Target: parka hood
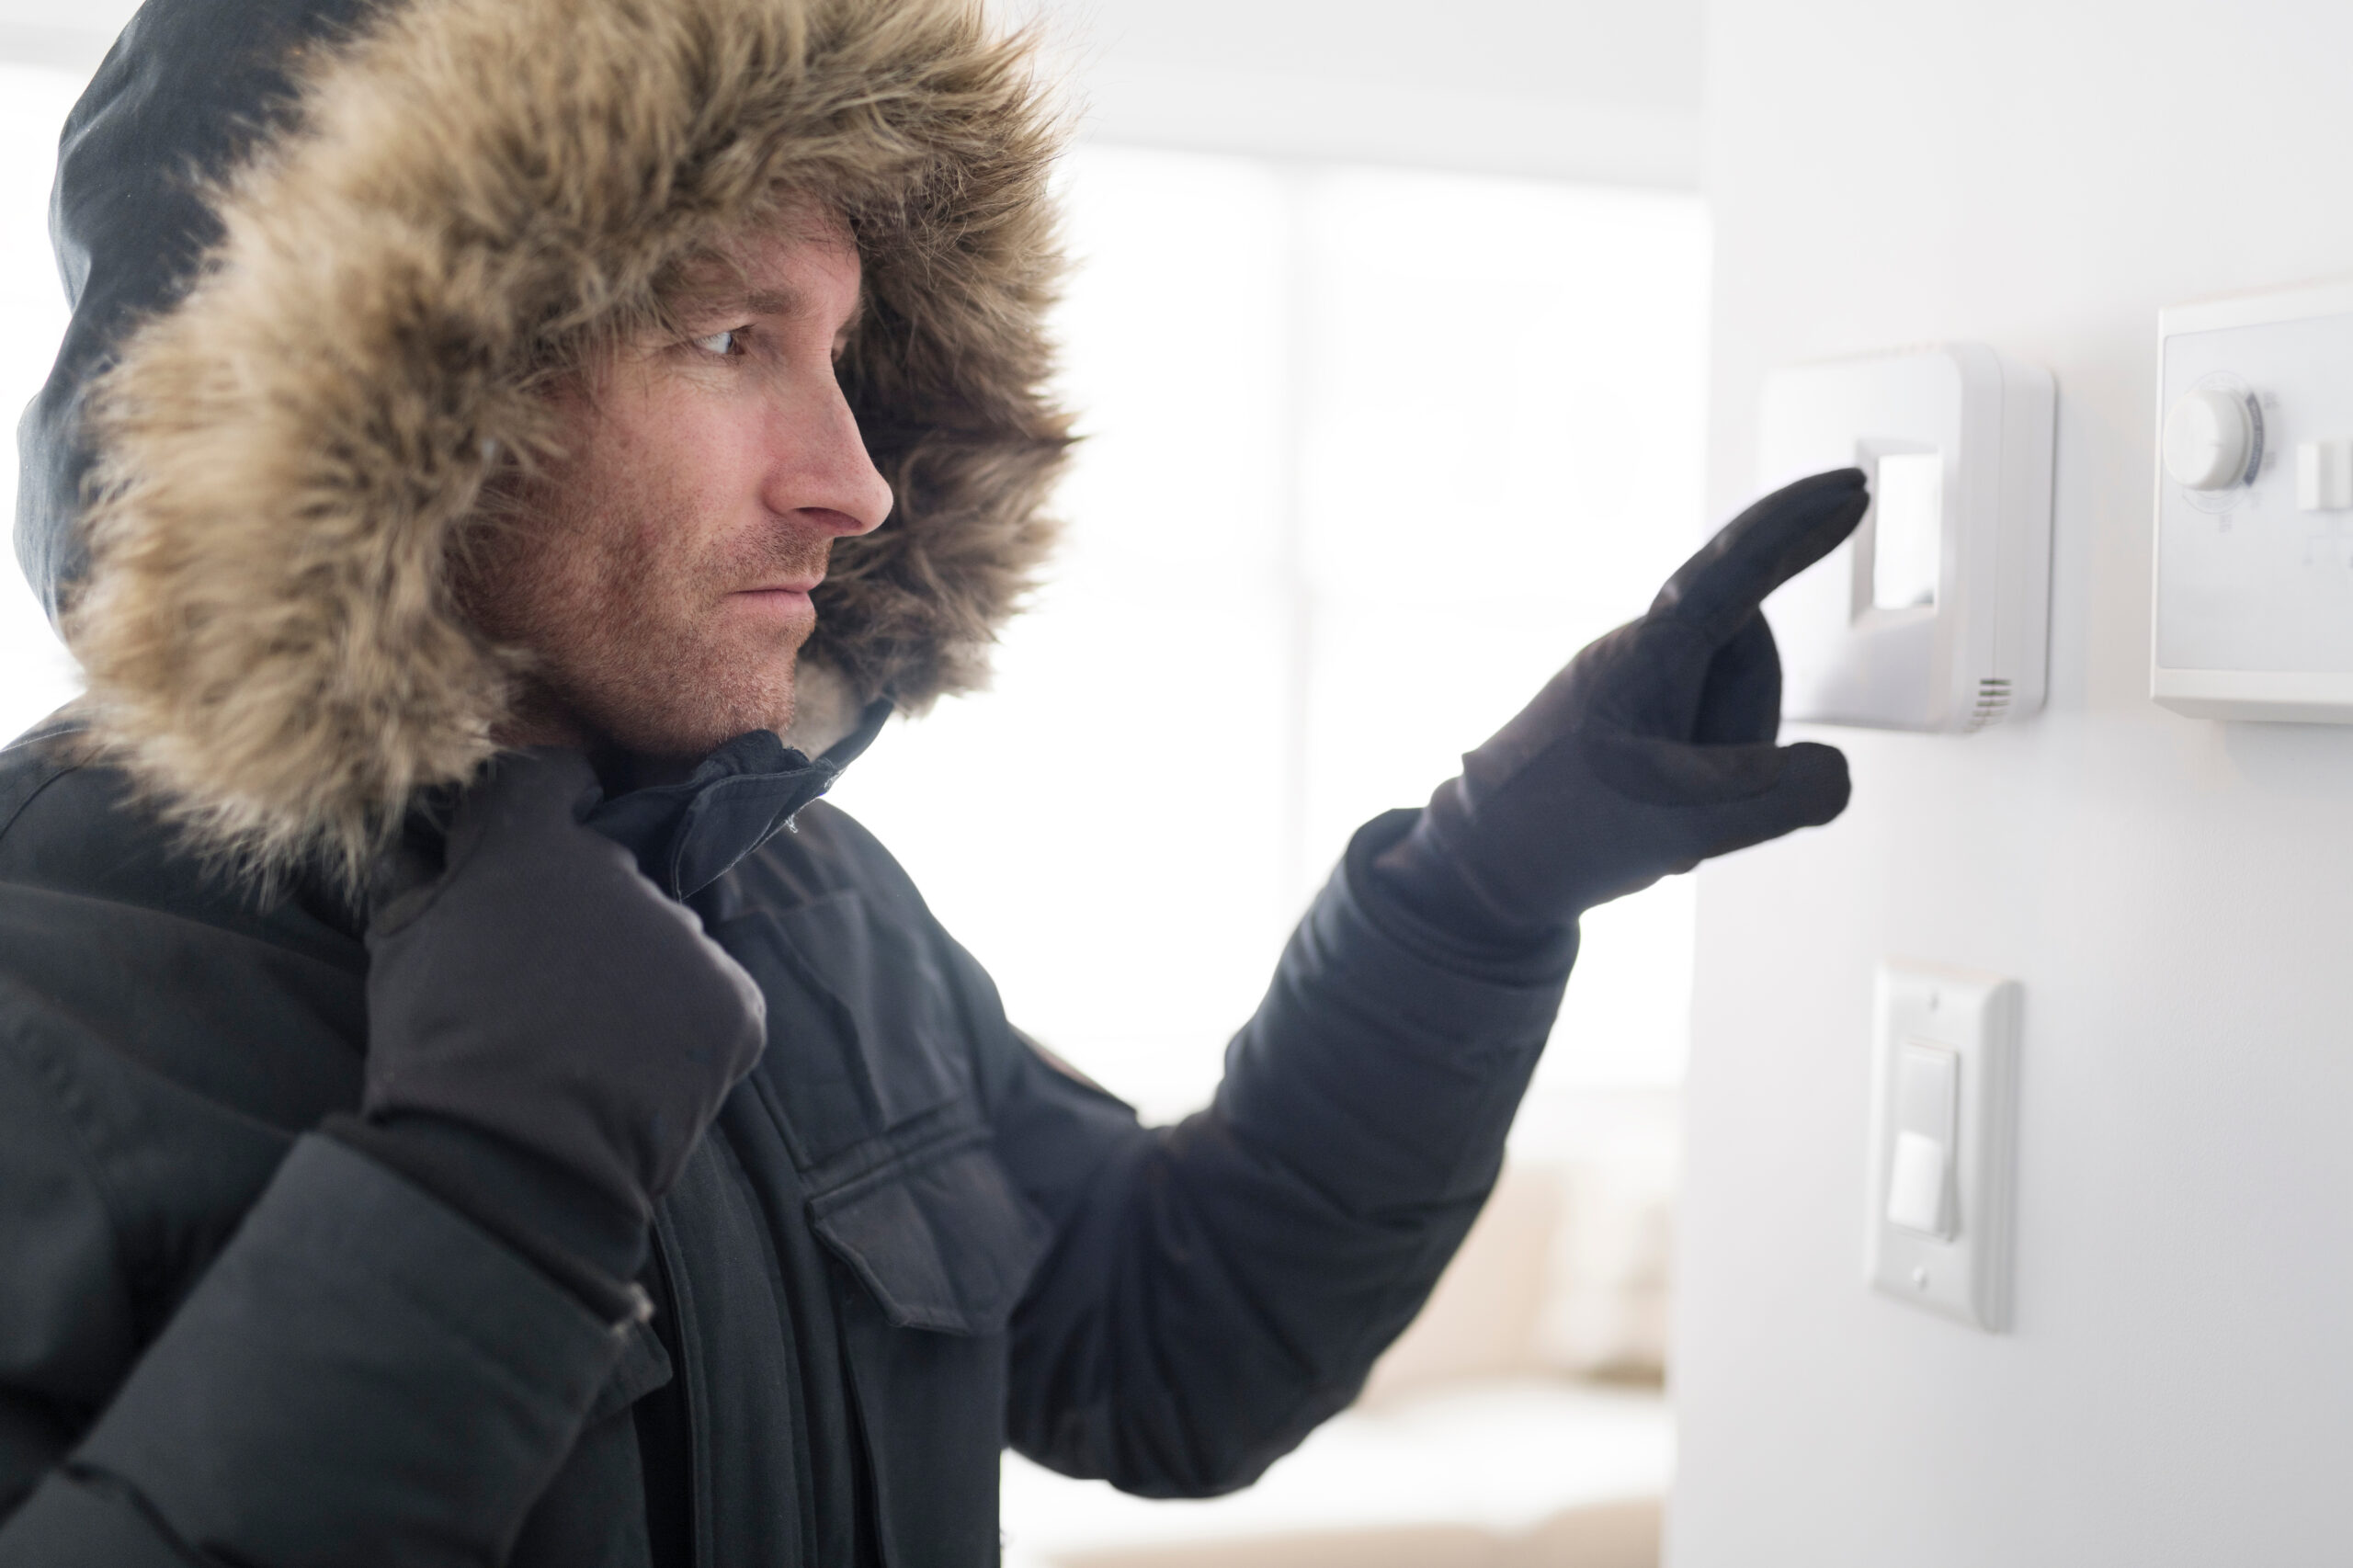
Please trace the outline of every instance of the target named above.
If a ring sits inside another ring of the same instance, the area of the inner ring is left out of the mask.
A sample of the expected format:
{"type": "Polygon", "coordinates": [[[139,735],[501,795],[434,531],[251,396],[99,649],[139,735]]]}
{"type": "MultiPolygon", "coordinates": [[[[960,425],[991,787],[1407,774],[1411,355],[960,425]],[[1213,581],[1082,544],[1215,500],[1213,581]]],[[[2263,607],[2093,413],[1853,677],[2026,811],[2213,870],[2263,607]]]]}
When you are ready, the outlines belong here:
{"type": "Polygon", "coordinates": [[[1024,40],[995,32],[972,0],[148,0],[67,123],[52,220],[74,316],[51,382],[24,418],[17,551],[86,671],[95,732],[199,846],[267,872],[318,860],[355,879],[421,791],[465,780],[487,756],[522,662],[476,633],[454,606],[449,575],[502,467],[552,449],[541,383],[609,334],[654,318],[666,278],[797,197],[836,207],[859,244],[868,301],[841,381],[896,507],[878,532],[837,542],[803,665],[847,712],[886,698],[906,710],[979,683],[996,627],[1017,607],[1052,537],[1040,509],[1068,443],[1068,422],[1043,390],[1051,364],[1041,321],[1060,272],[1046,179],[1057,132],[1024,40]]]}

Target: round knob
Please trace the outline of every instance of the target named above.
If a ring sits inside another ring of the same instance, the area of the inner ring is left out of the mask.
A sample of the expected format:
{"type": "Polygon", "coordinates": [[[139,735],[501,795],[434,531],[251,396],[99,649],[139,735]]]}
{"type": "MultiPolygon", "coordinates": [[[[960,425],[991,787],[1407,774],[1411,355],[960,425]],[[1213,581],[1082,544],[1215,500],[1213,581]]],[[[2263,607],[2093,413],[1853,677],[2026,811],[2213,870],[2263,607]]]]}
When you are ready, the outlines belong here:
{"type": "Polygon", "coordinates": [[[2191,490],[2209,491],[2227,489],[2245,477],[2256,437],[2252,411],[2245,395],[2212,388],[2188,392],[2168,410],[2163,431],[2163,461],[2169,478],[2191,490]]]}

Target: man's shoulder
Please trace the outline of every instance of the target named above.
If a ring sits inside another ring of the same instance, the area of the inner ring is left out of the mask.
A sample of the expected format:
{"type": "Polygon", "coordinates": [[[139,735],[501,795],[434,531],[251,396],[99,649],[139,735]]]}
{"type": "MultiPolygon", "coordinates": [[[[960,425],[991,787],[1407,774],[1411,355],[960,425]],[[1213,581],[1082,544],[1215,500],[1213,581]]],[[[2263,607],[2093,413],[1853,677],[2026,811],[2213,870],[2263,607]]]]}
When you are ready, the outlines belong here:
{"type": "Polygon", "coordinates": [[[46,905],[51,916],[97,935],[112,924],[128,928],[145,923],[140,915],[188,921],[355,972],[365,970],[359,937],[322,898],[305,896],[304,889],[280,890],[267,897],[234,872],[189,852],[176,828],[138,793],[126,773],[104,760],[81,722],[69,715],[53,719],[0,750],[0,900],[46,905]]]}
{"type": "Polygon", "coordinates": [[[68,711],[42,722],[0,751],[0,893],[33,890],[133,905],[196,904],[204,902],[209,892],[200,867],[172,851],[170,829],[139,801],[127,775],[105,762],[85,727],[68,711]]]}
{"type": "Polygon", "coordinates": [[[13,833],[16,825],[38,799],[58,781],[87,767],[93,761],[93,749],[82,724],[68,709],[40,722],[0,751],[0,854],[5,854],[11,844],[26,842],[13,833]]]}
{"type": "Polygon", "coordinates": [[[364,1026],[364,949],[301,910],[263,902],[180,850],[170,828],[141,805],[125,776],[97,761],[74,725],[49,726],[0,751],[0,1033],[8,1048],[43,1062],[43,1074],[80,1080],[89,1103],[192,1093],[225,1114],[292,1129],[356,1096],[364,1026]]]}

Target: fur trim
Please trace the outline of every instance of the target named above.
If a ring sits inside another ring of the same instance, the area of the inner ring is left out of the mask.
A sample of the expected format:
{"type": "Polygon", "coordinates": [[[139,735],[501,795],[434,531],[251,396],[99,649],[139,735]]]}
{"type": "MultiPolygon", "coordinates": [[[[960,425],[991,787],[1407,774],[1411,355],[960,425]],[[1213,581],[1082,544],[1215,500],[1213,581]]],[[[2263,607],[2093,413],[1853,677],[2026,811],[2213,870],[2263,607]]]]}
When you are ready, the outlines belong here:
{"type": "Polygon", "coordinates": [[[853,733],[864,713],[864,706],[856,700],[847,680],[829,665],[802,660],[796,669],[794,713],[781,739],[787,746],[801,750],[807,756],[816,758],[853,733]]]}
{"type": "Polygon", "coordinates": [[[847,215],[864,262],[869,310],[843,366],[843,384],[897,506],[876,534],[837,542],[806,658],[840,675],[849,707],[885,694],[910,710],[983,681],[988,643],[1029,585],[1053,532],[1039,510],[1069,441],[1067,421],[1042,392],[1051,362],[1040,323],[1060,273],[1045,180],[1057,139],[1024,40],[993,35],[973,0],[405,0],[360,35],[302,63],[290,123],[212,197],[223,234],[184,297],[137,329],[91,395],[90,575],[66,618],[101,736],[203,847],[271,872],[318,857],[356,879],[418,790],[467,778],[491,751],[517,659],[479,638],[454,610],[449,578],[497,466],[550,447],[534,381],[617,324],[652,318],[657,284],[681,262],[764,217],[786,192],[816,195],[847,215]]]}

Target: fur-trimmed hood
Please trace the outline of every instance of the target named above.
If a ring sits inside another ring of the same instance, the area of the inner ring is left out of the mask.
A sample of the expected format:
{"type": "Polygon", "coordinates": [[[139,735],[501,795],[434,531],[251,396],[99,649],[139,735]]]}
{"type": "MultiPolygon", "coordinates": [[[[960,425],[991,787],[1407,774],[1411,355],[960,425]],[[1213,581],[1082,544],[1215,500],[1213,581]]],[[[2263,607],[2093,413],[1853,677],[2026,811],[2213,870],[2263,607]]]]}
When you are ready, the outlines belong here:
{"type": "Polygon", "coordinates": [[[25,418],[17,550],[86,670],[98,734],[202,846],[268,869],[318,858],[354,874],[420,790],[466,779],[488,755],[518,665],[456,612],[448,572],[501,464],[546,447],[549,428],[534,381],[614,324],[643,317],[671,269],[800,192],[847,214],[864,262],[869,308],[843,364],[843,387],[897,505],[876,534],[837,542],[805,663],[849,699],[916,707],[980,681],[995,630],[1019,601],[1051,538],[1039,510],[1067,444],[1067,422],[1044,393],[1050,360],[1040,323],[1060,270],[1046,180],[1056,135],[1026,47],[992,30],[975,0],[148,0],[73,115],[62,148],[55,226],[76,313],[51,381],[25,418]]]}

